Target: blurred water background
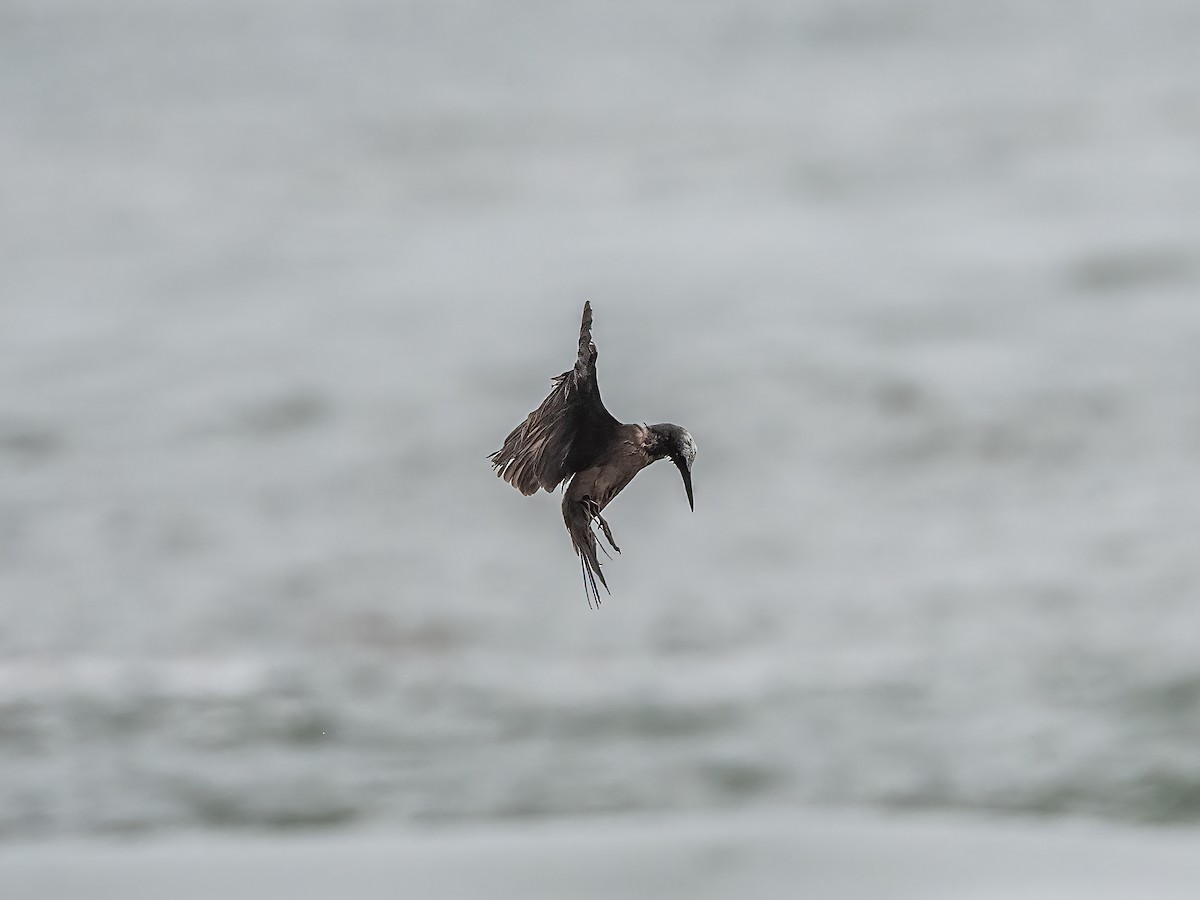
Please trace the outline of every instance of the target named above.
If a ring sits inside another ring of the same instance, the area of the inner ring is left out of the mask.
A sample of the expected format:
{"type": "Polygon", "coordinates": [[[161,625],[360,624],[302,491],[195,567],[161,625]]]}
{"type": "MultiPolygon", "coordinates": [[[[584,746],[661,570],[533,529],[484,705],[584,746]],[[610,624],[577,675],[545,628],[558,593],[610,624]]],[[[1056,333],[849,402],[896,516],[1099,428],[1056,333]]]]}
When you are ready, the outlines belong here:
{"type": "Polygon", "coordinates": [[[0,837],[461,820],[626,811],[829,806],[931,808],[1161,822],[1200,822],[1200,44],[1200,7],[1188,0],[954,3],[949,0],[645,0],[600,4],[331,0],[5,0],[0,26],[0,837]],[[672,466],[649,468],[609,510],[622,555],[605,568],[614,595],[589,613],[555,497],[523,498],[494,477],[485,458],[572,362],[579,310],[591,298],[606,404],[623,421],[680,422],[699,442],[694,515],[672,466]]]}

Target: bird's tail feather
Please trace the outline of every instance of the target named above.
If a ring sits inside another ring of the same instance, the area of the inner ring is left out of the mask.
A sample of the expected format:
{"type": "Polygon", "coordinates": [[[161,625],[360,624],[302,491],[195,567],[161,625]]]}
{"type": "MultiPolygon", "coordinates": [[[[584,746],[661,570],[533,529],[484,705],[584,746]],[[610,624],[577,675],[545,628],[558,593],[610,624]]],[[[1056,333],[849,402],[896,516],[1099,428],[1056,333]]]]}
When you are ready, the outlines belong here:
{"type": "MultiPolygon", "coordinates": [[[[599,512],[595,502],[588,497],[578,501],[567,497],[563,503],[563,517],[575,551],[580,556],[585,592],[589,605],[599,607],[601,602],[596,579],[610,593],[601,569],[601,565],[597,553],[597,540],[591,526],[592,518],[599,518],[599,512]]],[[[616,545],[612,543],[611,534],[605,522],[603,527],[610,544],[617,550],[616,545]]]]}

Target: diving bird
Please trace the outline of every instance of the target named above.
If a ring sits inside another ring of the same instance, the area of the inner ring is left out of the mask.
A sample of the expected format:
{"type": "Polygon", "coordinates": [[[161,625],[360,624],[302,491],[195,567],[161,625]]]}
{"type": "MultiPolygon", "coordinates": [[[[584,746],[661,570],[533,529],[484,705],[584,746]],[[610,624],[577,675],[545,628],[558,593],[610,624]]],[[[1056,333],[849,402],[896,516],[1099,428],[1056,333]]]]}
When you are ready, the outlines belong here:
{"type": "Polygon", "coordinates": [[[596,521],[613,550],[620,552],[601,512],[640,470],[660,459],[669,458],[681,473],[690,507],[694,509],[691,469],[698,450],[690,433],[675,424],[622,424],[603,406],[596,371],[597,350],[591,339],[592,313],[590,303],[585,301],[575,366],[552,380],[553,390],[533,412],[507,436],[501,449],[489,456],[497,475],[527,496],[541,488],[550,493],[561,483],[569,478],[562,505],[563,518],[574,548],[579,557],[589,606],[601,604],[595,578],[609,591],[597,555],[597,540],[591,524],[596,521]]]}

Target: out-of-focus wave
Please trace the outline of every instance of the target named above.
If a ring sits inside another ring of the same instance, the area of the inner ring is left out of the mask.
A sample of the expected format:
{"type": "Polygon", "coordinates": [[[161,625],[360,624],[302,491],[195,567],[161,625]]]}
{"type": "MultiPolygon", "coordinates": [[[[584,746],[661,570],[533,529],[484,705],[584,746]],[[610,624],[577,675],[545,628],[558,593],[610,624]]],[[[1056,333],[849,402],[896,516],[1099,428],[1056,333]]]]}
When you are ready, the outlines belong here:
{"type": "Polygon", "coordinates": [[[0,9],[0,706],[0,834],[6,837],[195,827],[274,827],[788,804],[942,808],[1167,822],[1200,822],[1199,530],[1200,102],[1194,70],[1200,18],[1191,0],[1118,0],[1077,11],[1031,0],[966,6],[941,0],[502,5],[341,0],[94,4],[57,0],[0,9]],[[555,497],[522,498],[492,476],[486,458],[572,359],[583,300],[592,299],[605,402],[623,420],[684,423],[700,442],[693,516],[671,471],[650,467],[610,510],[623,553],[605,570],[614,595],[589,614],[555,497]]]}

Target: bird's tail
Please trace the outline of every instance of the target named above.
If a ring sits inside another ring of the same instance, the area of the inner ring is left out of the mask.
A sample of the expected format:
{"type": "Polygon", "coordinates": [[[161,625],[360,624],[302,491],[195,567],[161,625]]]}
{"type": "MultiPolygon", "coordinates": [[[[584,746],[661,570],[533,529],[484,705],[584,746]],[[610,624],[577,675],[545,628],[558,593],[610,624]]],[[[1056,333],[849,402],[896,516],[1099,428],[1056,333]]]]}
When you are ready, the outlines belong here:
{"type": "Polygon", "coordinates": [[[598,607],[601,601],[596,580],[610,593],[603,575],[597,553],[597,541],[592,526],[593,519],[599,519],[609,543],[620,553],[613,541],[608,526],[600,516],[598,504],[591,498],[574,499],[568,496],[564,500],[562,507],[564,520],[575,550],[580,558],[586,596],[590,607],[598,607]]]}

